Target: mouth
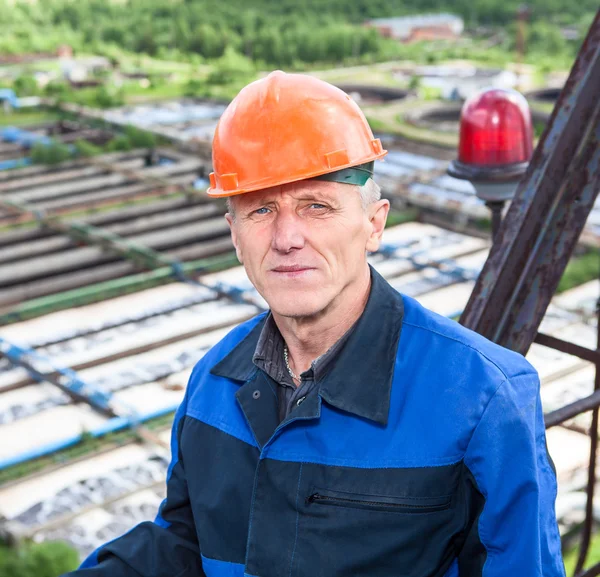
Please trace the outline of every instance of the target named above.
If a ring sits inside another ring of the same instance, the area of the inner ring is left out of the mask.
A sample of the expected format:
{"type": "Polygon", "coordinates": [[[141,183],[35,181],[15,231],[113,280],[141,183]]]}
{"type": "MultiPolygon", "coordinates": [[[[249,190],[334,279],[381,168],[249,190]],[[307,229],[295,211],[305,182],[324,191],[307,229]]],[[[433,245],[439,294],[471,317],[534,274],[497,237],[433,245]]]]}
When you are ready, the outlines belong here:
{"type": "Polygon", "coordinates": [[[315,268],[301,265],[293,265],[291,266],[279,266],[272,269],[270,271],[279,274],[293,276],[301,274],[315,269],[315,268]]]}

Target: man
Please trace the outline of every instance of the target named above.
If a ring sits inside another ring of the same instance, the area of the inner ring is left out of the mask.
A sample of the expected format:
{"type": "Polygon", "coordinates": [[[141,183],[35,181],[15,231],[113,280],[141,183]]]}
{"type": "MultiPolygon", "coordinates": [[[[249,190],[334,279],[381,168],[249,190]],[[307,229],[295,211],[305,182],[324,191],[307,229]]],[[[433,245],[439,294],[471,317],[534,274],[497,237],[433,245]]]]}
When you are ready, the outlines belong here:
{"type": "Polygon", "coordinates": [[[154,523],[143,523],[93,554],[74,575],[85,577],[218,577],[335,577],[339,576],[426,577],[556,577],[564,575],[554,508],[557,480],[547,453],[537,373],[522,356],[496,345],[396,292],[367,262],[367,254],[378,249],[389,208],[372,179],[373,162],[386,155],[358,107],[343,91],[312,77],[275,72],[243,89],[221,117],[214,139],[210,197],[229,197],[227,218],[237,254],[254,286],[270,305],[270,311],[234,329],[195,366],[173,426],[173,459],[168,472],[167,496],[154,523]]]}

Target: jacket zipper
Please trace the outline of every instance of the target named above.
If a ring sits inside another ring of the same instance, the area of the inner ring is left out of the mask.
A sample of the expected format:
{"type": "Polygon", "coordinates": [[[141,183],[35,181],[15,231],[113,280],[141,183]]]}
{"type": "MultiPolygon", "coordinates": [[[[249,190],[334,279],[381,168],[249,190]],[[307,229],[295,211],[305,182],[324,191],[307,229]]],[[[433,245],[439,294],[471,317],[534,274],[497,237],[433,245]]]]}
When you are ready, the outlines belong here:
{"type": "Polygon", "coordinates": [[[367,506],[389,508],[398,508],[421,509],[437,510],[446,508],[450,505],[450,500],[446,503],[431,505],[412,504],[385,502],[369,501],[339,497],[335,497],[314,493],[307,498],[307,503],[311,503],[324,504],[329,503],[333,504],[338,503],[344,503],[367,506]]]}

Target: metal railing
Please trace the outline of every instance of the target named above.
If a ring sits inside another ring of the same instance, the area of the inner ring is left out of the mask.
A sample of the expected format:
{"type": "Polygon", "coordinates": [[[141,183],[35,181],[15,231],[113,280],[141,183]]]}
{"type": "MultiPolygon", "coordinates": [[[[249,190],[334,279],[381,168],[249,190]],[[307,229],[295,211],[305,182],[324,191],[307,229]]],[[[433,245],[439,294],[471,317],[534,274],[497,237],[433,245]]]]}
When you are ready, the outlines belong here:
{"type": "Polygon", "coordinates": [[[539,326],[576,245],[600,189],[600,39],[600,11],[598,11],[552,114],[550,120],[518,189],[461,319],[461,323],[503,346],[525,354],[533,342],[573,355],[596,364],[595,388],[593,394],[545,415],[546,428],[560,425],[582,413],[592,411],[592,421],[588,432],[591,440],[588,471],[586,511],[575,574],[579,577],[592,577],[600,575],[600,563],[583,572],[588,553],[594,524],[593,503],[595,490],[598,435],[598,408],[600,404],[600,321],[598,325],[598,341],[594,350],[538,332],[539,326]]]}

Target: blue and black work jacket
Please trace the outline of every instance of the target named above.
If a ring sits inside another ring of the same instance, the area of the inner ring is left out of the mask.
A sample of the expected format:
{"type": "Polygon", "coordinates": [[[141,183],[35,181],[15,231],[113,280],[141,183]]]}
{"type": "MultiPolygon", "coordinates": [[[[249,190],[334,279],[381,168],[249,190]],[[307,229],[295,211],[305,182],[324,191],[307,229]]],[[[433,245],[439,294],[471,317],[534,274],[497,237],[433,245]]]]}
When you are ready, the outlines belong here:
{"type": "Polygon", "coordinates": [[[538,374],[522,356],[498,346],[457,324],[423,308],[413,299],[400,295],[374,271],[368,305],[334,363],[309,396],[279,423],[275,383],[251,362],[265,314],[236,327],[196,364],[173,425],[172,461],[168,470],[167,495],[154,522],[143,523],[91,555],[74,575],[89,577],[563,577],[560,539],[555,516],[556,478],[546,447],[538,374]]]}

